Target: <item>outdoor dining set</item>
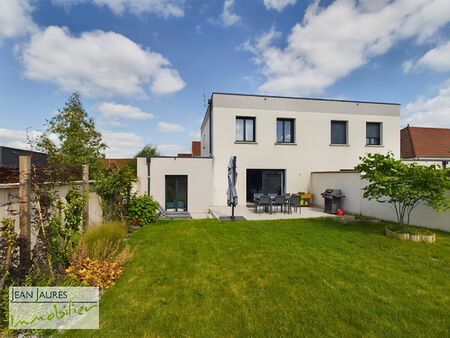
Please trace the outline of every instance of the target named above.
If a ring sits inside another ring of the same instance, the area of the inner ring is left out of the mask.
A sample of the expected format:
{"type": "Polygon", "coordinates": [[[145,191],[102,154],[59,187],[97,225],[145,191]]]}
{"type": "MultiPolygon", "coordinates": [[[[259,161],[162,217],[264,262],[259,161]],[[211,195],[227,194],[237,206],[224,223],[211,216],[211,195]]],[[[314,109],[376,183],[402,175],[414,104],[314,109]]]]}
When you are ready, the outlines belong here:
{"type": "Polygon", "coordinates": [[[299,210],[301,214],[301,206],[303,205],[303,201],[300,195],[289,194],[277,195],[272,195],[254,194],[255,213],[263,212],[267,212],[271,214],[278,211],[286,213],[292,213],[293,208],[296,212],[299,210]]]}

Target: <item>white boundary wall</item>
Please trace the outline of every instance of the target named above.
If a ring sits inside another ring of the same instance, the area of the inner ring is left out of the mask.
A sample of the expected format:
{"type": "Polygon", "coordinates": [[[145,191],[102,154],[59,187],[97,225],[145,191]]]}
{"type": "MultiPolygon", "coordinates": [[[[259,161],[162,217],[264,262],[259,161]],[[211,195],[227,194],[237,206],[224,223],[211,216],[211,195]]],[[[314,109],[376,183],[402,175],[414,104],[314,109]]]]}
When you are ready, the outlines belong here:
{"type": "MultiPolygon", "coordinates": [[[[328,188],[335,189],[341,189],[346,198],[342,200],[342,209],[347,212],[396,222],[397,220],[395,213],[387,203],[379,203],[375,201],[369,201],[362,197],[363,193],[361,189],[367,182],[361,179],[360,173],[356,172],[313,172],[311,175],[311,191],[314,195],[314,205],[323,207],[324,203],[320,194],[328,188]]],[[[447,231],[450,231],[450,211],[442,212],[438,212],[427,206],[420,205],[412,212],[410,224],[420,226],[447,231]]]]}
{"type": "MultiPolygon", "coordinates": [[[[11,184],[0,184],[0,220],[1,220],[7,217],[12,217],[15,221],[15,230],[18,234],[20,230],[19,217],[18,213],[19,211],[19,202],[18,198],[19,194],[19,183],[13,183],[11,184]],[[10,201],[12,203],[9,209],[14,211],[18,214],[14,216],[9,214],[6,204],[10,201]]],[[[89,224],[97,224],[102,222],[102,207],[101,198],[94,192],[89,192],[89,224]]],[[[65,197],[72,185],[61,185],[53,187],[52,191],[56,191],[60,198],[62,198],[65,202],[65,197]]],[[[32,223],[32,240],[35,241],[35,227],[32,223]]],[[[73,184],[81,187],[81,182],[77,182],[73,184]]],[[[33,201],[35,197],[32,193],[31,200],[33,201]]],[[[92,191],[92,184],[91,189],[92,191]]]]}

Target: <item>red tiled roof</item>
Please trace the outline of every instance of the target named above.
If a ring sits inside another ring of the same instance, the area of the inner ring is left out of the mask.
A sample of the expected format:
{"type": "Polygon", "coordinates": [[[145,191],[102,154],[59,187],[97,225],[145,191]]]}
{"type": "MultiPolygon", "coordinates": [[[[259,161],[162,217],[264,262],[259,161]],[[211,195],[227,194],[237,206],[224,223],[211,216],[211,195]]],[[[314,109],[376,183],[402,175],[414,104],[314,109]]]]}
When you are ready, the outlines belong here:
{"type": "Polygon", "coordinates": [[[408,126],[401,130],[401,158],[423,157],[427,157],[450,158],[450,129],[440,128],[412,127],[408,126]]]}

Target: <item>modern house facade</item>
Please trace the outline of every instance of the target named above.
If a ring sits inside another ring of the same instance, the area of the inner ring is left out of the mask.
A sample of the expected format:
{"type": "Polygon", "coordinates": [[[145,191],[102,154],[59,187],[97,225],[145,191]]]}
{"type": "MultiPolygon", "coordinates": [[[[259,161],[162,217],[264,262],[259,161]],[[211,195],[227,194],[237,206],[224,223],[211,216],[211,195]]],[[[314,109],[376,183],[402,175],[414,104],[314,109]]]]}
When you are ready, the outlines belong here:
{"type": "Polygon", "coordinates": [[[227,167],[230,156],[237,156],[238,177],[237,190],[240,205],[252,203],[254,193],[276,194],[304,192],[311,191],[311,172],[350,170],[359,162],[359,157],[370,152],[386,153],[391,150],[398,159],[400,155],[400,104],[265,96],[217,93],[213,92],[201,128],[201,156],[185,158],[179,157],[138,158],[139,192],[151,194],[166,210],[187,211],[194,213],[207,213],[210,207],[226,205],[227,179],[227,167]]]}

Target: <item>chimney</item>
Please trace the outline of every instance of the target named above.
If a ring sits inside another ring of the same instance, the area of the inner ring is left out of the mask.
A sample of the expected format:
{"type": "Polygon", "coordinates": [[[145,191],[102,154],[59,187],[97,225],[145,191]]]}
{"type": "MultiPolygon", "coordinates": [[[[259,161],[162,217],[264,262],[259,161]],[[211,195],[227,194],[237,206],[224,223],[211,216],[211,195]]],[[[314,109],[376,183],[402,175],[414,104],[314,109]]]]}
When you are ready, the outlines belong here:
{"type": "Polygon", "coordinates": [[[192,156],[196,157],[201,156],[201,142],[199,141],[192,141],[192,156]]]}

